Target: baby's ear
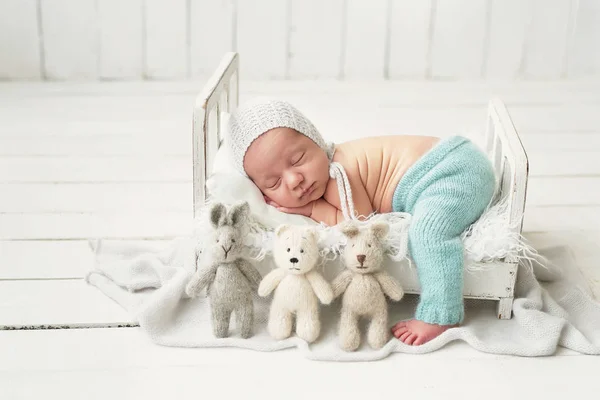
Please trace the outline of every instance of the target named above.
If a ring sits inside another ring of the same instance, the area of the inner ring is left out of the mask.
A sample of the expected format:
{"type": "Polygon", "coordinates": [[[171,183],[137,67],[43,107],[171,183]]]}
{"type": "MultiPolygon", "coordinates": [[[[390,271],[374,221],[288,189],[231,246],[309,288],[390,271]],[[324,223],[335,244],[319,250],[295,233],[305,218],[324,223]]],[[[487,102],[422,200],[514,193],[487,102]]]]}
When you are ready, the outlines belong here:
{"type": "Polygon", "coordinates": [[[383,222],[376,222],[371,225],[371,230],[377,239],[381,240],[382,239],[388,234],[389,230],[389,226],[387,223],[383,222]]]}
{"type": "Polygon", "coordinates": [[[341,233],[348,237],[348,238],[352,238],[356,237],[359,233],[359,228],[354,223],[350,222],[345,222],[341,227],[341,233]]]}
{"type": "Polygon", "coordinates": [[[277,227],[275,231],[275,235],[278,237],[281,237],[279,236],[290,228],[290,226],[286,224],[282,224],[277,227]]]}

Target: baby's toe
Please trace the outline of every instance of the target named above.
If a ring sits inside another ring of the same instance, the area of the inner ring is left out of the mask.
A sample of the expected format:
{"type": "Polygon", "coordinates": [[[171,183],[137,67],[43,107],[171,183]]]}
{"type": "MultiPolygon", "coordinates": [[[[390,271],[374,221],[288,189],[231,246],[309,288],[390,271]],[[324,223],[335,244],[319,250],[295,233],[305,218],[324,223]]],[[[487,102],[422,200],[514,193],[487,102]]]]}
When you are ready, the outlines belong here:
{"type": "Polygon", "coordinates": [[[423,344],[424,342],[425,344],[425,338],[422,336],[418,336],[413,343],[414,346],[418,346],[423,344]]]}
{"type": "Polygon", "coordinates": [[[413,344],[419,337],[420,336],[415,333],[414,333],[409,336],[408,337],[404,342],[405,344],[409,345],[413,345],[413,344]]]}
{"type": "Polygon", "coordinates": [[[394,330],[393,329],[393,334],[396,338],[400,338],[400,336],[406,332],[407,332],[408,329],[405,327],[401,327],[394,330]]]}
{"type": "Polygon", "coordinates": [[[401,341],[406,342],[406,339],[413,333],[409,331],[406,331],[406,332],[402,334],[399,338],[401,341]]]}
{"type": "Polygon", "coordinates": [[[394,331],[402,327],[405,327],[406,325],[406,321],[401,321],[397,323],[392,327],[392,331],[394,331]]]}

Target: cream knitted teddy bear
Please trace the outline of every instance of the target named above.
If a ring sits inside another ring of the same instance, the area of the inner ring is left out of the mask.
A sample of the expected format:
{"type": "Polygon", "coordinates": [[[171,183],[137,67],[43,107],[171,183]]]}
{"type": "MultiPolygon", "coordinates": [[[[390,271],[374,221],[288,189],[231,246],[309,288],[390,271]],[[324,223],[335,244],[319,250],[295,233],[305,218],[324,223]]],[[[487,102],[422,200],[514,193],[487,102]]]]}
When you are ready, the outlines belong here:
{"type": "Polygon", "coordinates": [[[284,224],[276,228],[273,249],[274,261],[278,267],[265,276],[259,285],[258,294],[263,297],[267,296],[275,289],[270,309],[268,328],[270,335],[275,339],[280,340],[290,336],[292,328],[292,317],[296,315],[296,334],[301,338],[310,343],[317,339],[320,333],[319,303],[328,304],[333,300],[333,292],[330,285],[318,271],[314,270],[318,263],[319,259],[318,235],[315,229],[284,224]]]}
{"type": "Polygon", "coordinates": [[[359,347],[361,339],[359,327],[359,317],[366,317],[371,320],[368,328],[367,341],[372,348],[378,349],[384,346],[388,340],[388,316],[387,303],[384,294],[396,301],[400,301],[404,294],[403,290],[393,277],[382,269],[384,253],[383,240],[389,232],[389,225],[382,222],[374,222],[366,229],[360,230],[356,223],[348,222],[341,227],[341,232],[348,238],[342,254],[346,269],[335,278],[332,284],[335,299],[343,293],[341,316],[339,327],[339,334],[340,346],[347,351],[354,351],[359,347]]]}

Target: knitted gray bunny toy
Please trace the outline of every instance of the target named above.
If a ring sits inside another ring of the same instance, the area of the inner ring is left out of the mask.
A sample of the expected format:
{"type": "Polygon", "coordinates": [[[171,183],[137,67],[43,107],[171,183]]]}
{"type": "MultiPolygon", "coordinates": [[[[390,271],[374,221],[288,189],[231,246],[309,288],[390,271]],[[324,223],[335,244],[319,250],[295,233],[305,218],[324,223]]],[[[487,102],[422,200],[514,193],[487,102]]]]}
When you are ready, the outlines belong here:
{"type": "Polygon", "coordinates": [[[371,320],[368,328],[367,341],[372,348],[378,349],[384,346],[388,339],[388,310],[385,295],[398,302],[404,295],[403,290],[393,277],[382,269],[384,250],[383,242],[389,230],[389,224],[382,222],[375,222],[370,224],[368,228],[361,230],[354,222],[348,222],[341,226],[341,231],[348,239],[342,254],[346,269],[335,278],[332,283],[335,299],[343,293],[341,316],[339,327],[339,334],[340,346],[347,351],[355,351],[360,344],[361,336],[358,323],[360,317],[366,317],[371,320]]]}
{"type": "Polygon", "coordinates": [[[249,212],[249,206],[247,202],[235,204],[227,213],[225,206],[221,203],[216,203],[211,206],[210,213],[210,222],[213,228],[212,237],[206,238],[209,242],[207,246],[207,253],[204,257],[204,267],[198,269],[186,287],[186,293],[191,297],[196,297],[205,286],[210,300],[213,324],[213,332],[216,337],[221,338],[228,336],[230,319],[232,312],[236,315],[237,324],[243,338],[251,337],[254,317],[253,300],[253,294],[257,289],[262,277],[255,267],[241,255],[244,248],[244,240],[242,228],[247,221],[249,212]]]}

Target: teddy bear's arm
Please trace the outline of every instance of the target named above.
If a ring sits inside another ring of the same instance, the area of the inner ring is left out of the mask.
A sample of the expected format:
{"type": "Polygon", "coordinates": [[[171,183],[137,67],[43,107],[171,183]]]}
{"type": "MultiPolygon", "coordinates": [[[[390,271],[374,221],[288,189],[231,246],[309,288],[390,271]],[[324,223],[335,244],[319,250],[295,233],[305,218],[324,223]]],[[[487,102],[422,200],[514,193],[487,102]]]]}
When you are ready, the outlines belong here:
{"type": "Polygon", "coordinates": [[[323,304],[330,304],[333,300],[333,291],[330,284],[326,281],[322,275],[316,271],[311,271],[305,275],[307,279],[311,285],[314,292],[319,299],[323,304]]]}
{"type": "Polygon", "coordinates": [[[375,274],[375,277],[379,283],[384,293],[390,298],[395,301],[401,300],[404,294],[403,290],[398,282],[390,275],[386,272],[380,272],[375,274]]]}
{"type": "Polygon", "coordinates": [[[276,268],[270,272],[264,277],[260,283],[258,290],[259,296],[264,297],[268,296],[279,284],[285,275],[286,271],[280,268],[276,268]]]}
{"type": "Polygon", "coordinates": [[[215,277],[218,266],[219,265],[215,264],[209,266],[205,268],[200,269],[193,275],[191,280],[187,285],[185,290],[187,295],[190,297],[196,297],[202,290],[206,286],[212,283],[215,277]]]}
{"type": "Polygon", "coordinates": [[[257,289],[262,279],[261,275],[255,267],[247,261],[243,260],[238,260],[238,266],[241,271],[246,277],[250,283],[253,288],[257,289]]]}
{"type": "Polygon", "coordinates": [[[334,298],[336,298],[345,292],[353,277],[353,272],[346,270],[341,273],[333,280],[332,285],[334,298]]]}

